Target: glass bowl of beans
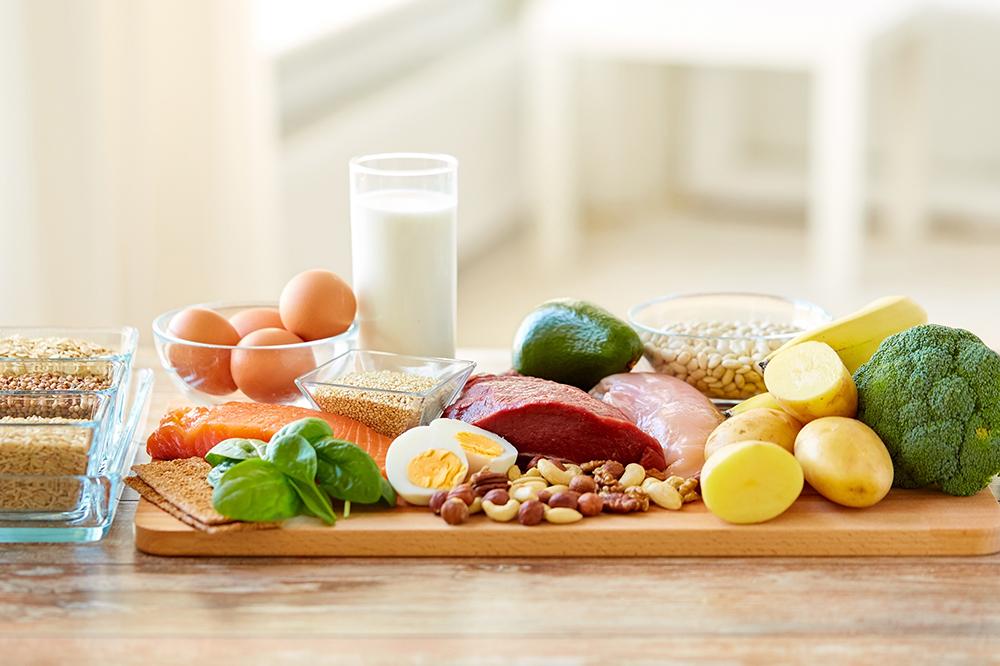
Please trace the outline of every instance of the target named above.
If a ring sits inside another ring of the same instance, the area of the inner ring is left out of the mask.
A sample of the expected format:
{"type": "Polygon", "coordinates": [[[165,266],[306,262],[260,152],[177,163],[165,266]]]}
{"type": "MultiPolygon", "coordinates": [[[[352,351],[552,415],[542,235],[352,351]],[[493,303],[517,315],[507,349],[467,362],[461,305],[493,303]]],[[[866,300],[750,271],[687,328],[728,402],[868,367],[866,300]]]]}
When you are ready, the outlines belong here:
{"type": "Polygon", "coordinates": [[[475,367],[475,362],[441,358],[412,356],[364,350],[351,350],[295,380],[304,396],[320,411],[349,417],[362,422],[383,435],[394,438],[410,428],[427,424],[441,415],[446,406],[451,403],[465,384],[475,367]]]}
{"type": "Polygon", "coordinates": [[[645,357],[655,371],[677,377],[697,388],[718,405],[729,406],[766,391],[758,363],[773,351],[798,334],[831,320],[831,315],[817,305],[801,300],[755,293],[700,293],[663,296],[634,306],[628,313],[629,322],[643,341],[645,357]]]}

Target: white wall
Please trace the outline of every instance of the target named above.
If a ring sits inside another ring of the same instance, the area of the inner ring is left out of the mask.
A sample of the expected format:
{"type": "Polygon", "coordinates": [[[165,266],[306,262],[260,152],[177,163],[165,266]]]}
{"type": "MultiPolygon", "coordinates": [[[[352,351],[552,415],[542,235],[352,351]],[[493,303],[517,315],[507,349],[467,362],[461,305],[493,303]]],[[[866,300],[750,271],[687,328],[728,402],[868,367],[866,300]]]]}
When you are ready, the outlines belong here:
{"type": "Polygon", "coordinates": [[[520,213],[523,196],[518,186],[519,148],[517,101],[517,55],[515,35],[507,29],[366,96],[284,139],[279,165],[281,212],[280,267],[285,276],[309,267],[322,266],[349,277],[350,271],[348,160],[354,155],[402,151],[452,153],[459,159],[459,260],[469,260],[509,230],[520,213]]]}

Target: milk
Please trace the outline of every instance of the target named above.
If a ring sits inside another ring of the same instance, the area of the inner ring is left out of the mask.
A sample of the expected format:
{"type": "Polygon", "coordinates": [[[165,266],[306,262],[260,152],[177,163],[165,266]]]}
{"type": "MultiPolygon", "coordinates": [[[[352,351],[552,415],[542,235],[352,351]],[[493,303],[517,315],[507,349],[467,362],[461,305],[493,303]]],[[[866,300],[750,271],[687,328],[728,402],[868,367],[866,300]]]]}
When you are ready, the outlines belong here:
{"type": "Polygon", "coordinates": [[[360,348],[421,356],[454,357],[455,347],[456,278],[457,271],[456,238],[457,196],[422,190],[381,190],[352,196],[351,215],[353,266],[353,284],[358,303],[360,348]]]}

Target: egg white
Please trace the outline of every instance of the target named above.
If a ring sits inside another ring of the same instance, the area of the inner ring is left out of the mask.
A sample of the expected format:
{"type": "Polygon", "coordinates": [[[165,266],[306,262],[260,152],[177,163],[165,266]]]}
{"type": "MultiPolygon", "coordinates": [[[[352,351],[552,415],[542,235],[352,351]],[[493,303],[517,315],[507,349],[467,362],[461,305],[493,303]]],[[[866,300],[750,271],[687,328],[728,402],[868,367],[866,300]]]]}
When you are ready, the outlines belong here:
{"type": "Polygon", "coordinates": [[[439,489],[421,487],[411,482],[407,472],[410,463],[418,454],[431,449],[447,450],[457,456],[465,468],[465,474],[461,475],[459,483],[465,480],[469,467],[469,461],[464,449],[454,438],[443,437],[433,431],[430,426],[419,426],[402,433],[390,445],[386,455],[386,473],[389,482],[400,496],[410,504],[425,506],[429,504],[431,496],[439,489]]]}
{"type": "Polygon", "coordinates": [[[469,465],[470,473],[475,473],[483,469],[495,472],[506,473],[509,468],[515,464],[518,453],[517,449],[504,438],[494,433],[462,421],[453,419],[440,418],[432,421],[429,426],[438,439],[442,441],[446,440],[461,446],[456,437],[458,433],[467,432],[483,436],[491,440],[501,447],[502,452],[494,457],[490,457],[465,451],[469,465]]]}

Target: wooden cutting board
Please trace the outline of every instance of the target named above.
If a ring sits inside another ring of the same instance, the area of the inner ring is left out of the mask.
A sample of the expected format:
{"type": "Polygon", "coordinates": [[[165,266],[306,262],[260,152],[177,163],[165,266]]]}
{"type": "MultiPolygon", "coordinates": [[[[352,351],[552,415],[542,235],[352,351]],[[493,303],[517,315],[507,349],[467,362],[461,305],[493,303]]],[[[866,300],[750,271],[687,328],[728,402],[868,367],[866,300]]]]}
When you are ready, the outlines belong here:
{"type": "Polygon", "coordinates": [[[281,529],[211,535],[191,528],[143,499],[135,516],[136,547],[146,553],[169,556],[404,556],[427,557],[454,556],[527,557],[538,556],[585,557],[676,556],[830,556],[979,555],[1000,552],[1000,506],[988,490],[970,498],[959,498],[927,491],[894,490],[880,504],[862,511],[836,506],[814,493],[804,494],[789,511],[771,522],[749,526],[728,525],[710,514],[701,502],[687,505],[680,512],[652,509],[648,513],[622,516],[604,514],[574,524],[525,527],[515,523],[497,524],[482,515],[473,516],[467,524],[453,528],[425,509],[356,509],[348,520],[339,520],[334,528],[281,529]]]}

